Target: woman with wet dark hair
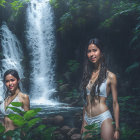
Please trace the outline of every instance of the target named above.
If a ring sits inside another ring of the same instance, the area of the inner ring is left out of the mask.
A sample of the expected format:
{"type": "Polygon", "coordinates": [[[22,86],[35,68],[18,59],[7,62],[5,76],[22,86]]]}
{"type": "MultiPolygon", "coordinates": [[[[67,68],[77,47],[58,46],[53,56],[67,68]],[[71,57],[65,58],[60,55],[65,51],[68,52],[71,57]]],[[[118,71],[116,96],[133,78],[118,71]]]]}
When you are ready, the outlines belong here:
{"type": "Polygon", "coordinates": [[[3,81],[6,87],[5,98],[5,99],[0,105],[0,110],[1,112],[4,116],[4,124],[6,131],[10,130],[14,130],[15,129],[15,125],[13,124],[12,120],[9,119],[6,115],[12,114],[16,114],[16,112],[15,112],[9,108],[6,107],[12,106],[11,103],[14,102],[20,102],[22,103],[22,107],[17,107],[21,110],[24,111],[28,111],[30,108],[29,98],[28,95],[25,94],[21,92],[19,85],[20,79],[17,71],[12,69],[10,69],[8,70],[4,73],[3,81]]]}
{"type": "Polygon", "coordinates": [[[111,140],[115,139],[115,140],[119,139],[119,106],[117,98],[117,82],[116,75],[108,70],[105,63],[105,60],[102,47],[100,42],[99,39],[95,38],[90,40],[85,52],[85,59],[83,76],[81,84],[81,88],[83,92],[83,96],[85,104],[84,106],[83,113],[83,121],[81,131],[81,134],[87,130],[83,127],[87,126],[85,125],[97,124],[98,127],[100,127],[101,133],[101,138],[104,140],[111,140]],[[106,100],[111,91],[112,95],[113,101],[113,107],[115,122],[115,130],[113,127],[113,123],[112,125],[113,120],[111,114],[107,105],[106,104],[106,100]]]}

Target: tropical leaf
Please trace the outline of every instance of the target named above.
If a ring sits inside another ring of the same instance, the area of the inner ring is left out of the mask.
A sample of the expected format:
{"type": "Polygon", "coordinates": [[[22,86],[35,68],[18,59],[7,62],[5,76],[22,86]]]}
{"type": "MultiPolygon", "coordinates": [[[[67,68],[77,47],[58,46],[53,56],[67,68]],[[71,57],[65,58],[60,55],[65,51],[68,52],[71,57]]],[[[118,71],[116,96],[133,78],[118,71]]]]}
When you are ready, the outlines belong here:
{"type": "Polygon", "coordinates": [[[5,7],[5,4],[8,3],[4,0],[0,0],[0,6],[5,7]]]}
{"type": "Polygon", "coordinates": [[[28,127],[30,128],[36,124],[37,123],[41,121],[41,119],[39,118],[35,118],[27,122],[28,127]]]}
{"type": "Polygon", "coordinates": [[[11,105],[17,107],[22,107],[23,104],[20,102],[11,102],[11,105]]]}
{"type": "Polygon", "coordinates": [[[140,63],[138,62],[136,62],[134,63],[128,67],[126,68],[125,72],[128,73],[129,73],[140,66],[140,63]]]}
{"type": "Polygon", "coordinates": [[[22,112],[24,112],[19,109],[15,107],[6,107],[9,108],[15,112],[19,113],[20,115],[22,112]]]}
{"type": "Polygon", "coordinates": [[[0,122],[0,133],[1,133],[5,132],[5,128],[0,122]]]}
{"type": "Polygon", "coordinates": [[[11,119],[14,123],[16,125],[20,127],[24,125],[26,122],[23,117],[17,114],[10,114],[6,116],[11,119]]]}
{"type": "Polygon", "coordinates": [[[93,125],[88,125],[84,127],[84,128],[88,130],[97,129],[98,127],[98,125],[96,124],[91,124],[93,125]]]}
{"type": "Polygon", "coordinates": [[[31,118],[36,116],[39,111],[41,111],[41,109],[39,108],[36,109],[27,111],[24,115],[24,119],[27,120],[31,119],[31,118]]]}

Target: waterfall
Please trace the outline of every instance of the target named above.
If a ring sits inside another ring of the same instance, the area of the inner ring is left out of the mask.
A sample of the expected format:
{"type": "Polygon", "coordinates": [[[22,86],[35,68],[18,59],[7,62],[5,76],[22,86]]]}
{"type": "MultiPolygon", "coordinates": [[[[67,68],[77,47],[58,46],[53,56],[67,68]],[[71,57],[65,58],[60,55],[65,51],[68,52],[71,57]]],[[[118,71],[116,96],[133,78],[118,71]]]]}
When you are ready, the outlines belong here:
{"type": "Polygon", "coordinates": [[[4,54],[0,57],[2,57],[1,61],[1,65],[0,80],[0,89],[1,87],[0,93],[0,97],[4,96],[3,95],[4,90],[3,86],[3,82],[2,81],[4,72],[9,69],[13,69],[17,70],[21,79],[24,78],[23,73],[23,69],[21,63],[23,59],[23,57],[22,48],[20,43],[14,34],[10,31],[5,22],[4,22],[0,29],[1,44],[2,54],[4,54]]]}
{"type": "Polygon", "coordinates": [[[55,74],[55,57],[54,50],[56,45],[55,44],[54,28],[53,21],[54,16],[51,7],[49,3],[49,0],[31,0],[27,8],[27,15],[26,32],[27,46],[30,58],[30,66],[31,70],[30,77],[30,92],[32,103],[39,103],[52,104],[55,102],[51,100],[51,97],[55,91],[55,84],[54,80],[55,74]]]}

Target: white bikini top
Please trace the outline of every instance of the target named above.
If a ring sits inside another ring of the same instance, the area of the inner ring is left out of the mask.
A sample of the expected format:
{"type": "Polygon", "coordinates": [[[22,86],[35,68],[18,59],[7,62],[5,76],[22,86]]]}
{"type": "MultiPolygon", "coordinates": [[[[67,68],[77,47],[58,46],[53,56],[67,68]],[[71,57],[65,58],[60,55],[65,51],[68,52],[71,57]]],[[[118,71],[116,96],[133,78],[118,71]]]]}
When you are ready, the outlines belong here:
{"type": "MultiPolygon", "coordinates": [[[[5,109],[5,101],[3,101],[0,105],[0,111],[5,117],[5,115],[14,114],[18,114],[18,113],[13,111],[13,110],[9,108],[5,109]]],[[[19,99],[18,94],[12,102],[20,102],[19,99]]],[[[25,110],[21,107],[16,107],[11,105],[11,104],[7,105],[10,107],[14,107],[20,109],[22,111],[23,111],[25,110]]]]}
{"type": "MultiPolygon", "coordinates": [[[[107,79],[105,79],[105,81],[100,85],[99,90],[100,88],[100,92],[99,96],[106,97],[107,97],[106,86],[107,88],[107,79]]],[[[87,95],[90,95],[90,90],[87,88],[86,87],[87,95]]],[[[96,87],[96,91],[95,95],[98,95],[97,90],[97,85],[96,87]]]]}

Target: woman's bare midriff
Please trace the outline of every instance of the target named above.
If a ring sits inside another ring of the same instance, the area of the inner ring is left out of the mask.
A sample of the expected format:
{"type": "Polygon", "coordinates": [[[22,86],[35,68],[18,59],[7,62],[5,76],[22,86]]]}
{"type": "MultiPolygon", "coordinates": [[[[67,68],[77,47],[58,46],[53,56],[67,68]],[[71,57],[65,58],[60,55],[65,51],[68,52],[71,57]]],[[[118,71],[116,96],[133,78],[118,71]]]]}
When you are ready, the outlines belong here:
{"type": "Polygon", "coordinates": [[[100,97],[100,102],[98,98],[97,100],[95,97],[95,102],[94,103],[90,103],[90,96],[89,98],[90,94],[87,98],[87,107],[86,105],[85,110],[87,113],[88,117],[94,117],[101,114],[102,113],[108,110],[108,108],[105,101],[106,101],[106,98],[104,97],[100,97]]]}
{"type": "Polygon", "coordinates": [[[7,132],[9,130],[13,130],[17,127],[13,124],[13,121],[9,119],[9,118],[5,116],[4,119],[4,124],[7,132]]]}

